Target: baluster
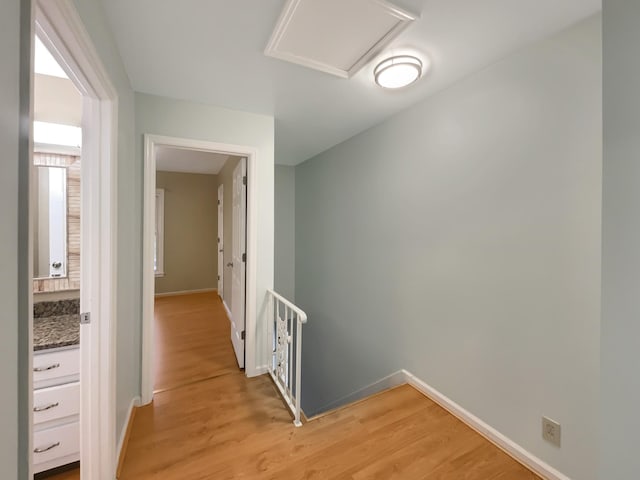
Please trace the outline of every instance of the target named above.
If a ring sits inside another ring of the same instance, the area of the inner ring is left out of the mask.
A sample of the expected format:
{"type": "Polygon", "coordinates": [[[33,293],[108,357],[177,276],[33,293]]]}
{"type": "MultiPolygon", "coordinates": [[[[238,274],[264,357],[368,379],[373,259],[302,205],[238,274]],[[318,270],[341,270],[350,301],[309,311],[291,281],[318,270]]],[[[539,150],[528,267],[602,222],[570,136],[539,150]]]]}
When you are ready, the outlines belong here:
{"type": "Polygon", "coordinates": [[[296,313],[296,318],[297,322],[296,327],[296,364],[295,393],[295,411],[294,415],[295,417],[294,424],[297,426],[301,426],[300,415],[301,409],[300,405],[301,389],[301,343],[302,339],[301,334],[301,324],[299,315],[296,313]]]}
{"type": "Polygon", "coordinates": [[[289,336],[290,332],[289,325],[289,315],[290,311],[288,306],[285,306],[285,322],[287,334],[286,345],[287,368],[286,375],[286,383],[288,394],[291,399],[291,370],[292,366],[291,364],[290,349],[289,336]]]}
{"type": "Polygon", "coordinates": [[[277,333],[276,324],[275,310],[274,299],[273,295],[270,295],[269,304],[270,317],[272,333],[271,335],[272,351],[272,370],[275,374],[276,367],[277,357],[276,359],[277,352],[276,337],[277,333]]]}
{"type": "Polygon", "coordinates": [[[281,377],[280,379],[282,369],[281,366],[281,343],[280,312],[280,301],[276,299],[276,376],[281,383],[281,377]]]}

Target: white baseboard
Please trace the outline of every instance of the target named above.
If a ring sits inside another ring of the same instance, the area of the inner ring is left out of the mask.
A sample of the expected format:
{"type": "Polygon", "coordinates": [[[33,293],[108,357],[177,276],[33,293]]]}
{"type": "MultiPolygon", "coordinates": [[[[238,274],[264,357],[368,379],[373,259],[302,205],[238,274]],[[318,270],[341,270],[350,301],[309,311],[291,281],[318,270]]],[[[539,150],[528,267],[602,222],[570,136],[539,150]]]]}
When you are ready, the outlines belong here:
{"type": "Polygon", "coordinates": [[[518,461],[546,480],[570,480],[570,478],[555,469],[468,411],[405,369],[395,373],[402,373],[407,383],[438,404],[457,418],[518,461]]]}
{"type": "Polygon", "coordinates": [[[348,405],[370,396],[397,386],[407,383],[405,372],[401,370],[382,378],[356,391],[330,403],[319,409],[317,412],[311,413],[311,419],[318,415],[323,415],[330,411],[340,407],[348,405]]]}
{"type": "Polygon", "coordinates": [[[231,322],[232,316],[231,312],[227,304],[226,305],[226,301],[223,300],[222,302],[227,315],[230,322],[231,322]]]}
{"type": "Polygon", "coordinates": [[[129,426],[133,410],[135,407],[139,407],[141,404],[141,398],[138,396],[132,399],[129,406],[124,424],[119,436],[118,445],[117,443],[116,461],[119,463],[123,452],[122,451],[129,426]]]}
{"type": "Polygon", "coordinates": [[[217,292],[217,288],[206,288],[204,289],[188,290],[169,292],[159,293],[155,293],[155,297],[177,296],[198,293],[217,292]]]}
{"type": "Polygon", "coordinates": [[[258,376],[263,375],[269,373],[269,369],[268,365],[259,365],[261,366],[257,366],[254,372],[254,375],[250,375],[253,377],[254,376],[258,376]]]}

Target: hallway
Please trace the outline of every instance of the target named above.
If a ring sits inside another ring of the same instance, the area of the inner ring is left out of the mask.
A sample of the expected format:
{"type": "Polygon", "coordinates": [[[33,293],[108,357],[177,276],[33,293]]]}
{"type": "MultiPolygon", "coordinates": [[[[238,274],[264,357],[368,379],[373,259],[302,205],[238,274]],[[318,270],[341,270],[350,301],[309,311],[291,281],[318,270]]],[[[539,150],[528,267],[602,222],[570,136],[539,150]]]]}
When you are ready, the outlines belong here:
{"type": "Polygon", "coordinates": [[[231,479],[368,478],[436,479],[503,480],[538,479],[534,475],[411,387],[405,385],[316,419],[300,428],[295,428],[270,379],[266,376],[248,379],[237,367],[229,338],[229,323],[220,300],[213,292],[179,297],[164,297],[156,300],[157,352],[156,393],[153,404],[137,410],[120,480],[160,479],[165,480],[231,479]]]}
{"type": "MultiPolygon", "coordinates": [[[[229,336],[229,323],[220,300],[215,293],[156,298],[156,391],[153,404],[137,409],[120,480],[147,480],[264,479],[283,480],[308,479],[350,479],[511,480],[540,480],[539,478],[412,387],[404,385],[317,418],[298,428],[294,427],[289,414],[268,376],[247,379],[237,367],[229,336]]],[[[77,471],[52,478],[56,480],[78,480],[77,471]]]]}

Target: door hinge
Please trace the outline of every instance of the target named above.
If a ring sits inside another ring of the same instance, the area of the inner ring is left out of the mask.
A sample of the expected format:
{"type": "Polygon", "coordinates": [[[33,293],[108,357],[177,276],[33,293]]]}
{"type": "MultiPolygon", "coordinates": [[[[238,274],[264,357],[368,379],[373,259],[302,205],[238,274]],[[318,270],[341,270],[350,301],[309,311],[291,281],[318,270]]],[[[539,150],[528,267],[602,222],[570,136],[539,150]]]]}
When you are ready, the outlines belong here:
{"type": "Polygon", "coordinates": [[[244,329],[241,333],[241,340],[245,340],[245,331],[244,329]]]}
{"type": "Polygon", "coordinates": [[[221,205],[219,204],[221,203],[219,199],[217,202],[217,205],[221,205]]]}
{"type": "Polygon", "coordinates": [[[90,324],[91,322],[91,316],[90,312],[80,313],[80,324],[90,324]]]}
{"type": "Polygon", "coordinates": [[[246,253],[243,253],[242,256],[242,261],[245,262],[246,262],[246,257],[247,259],[246,253]]]}
{"type": "Polygon", "coordinates": [[[243,185],[247,185],[247,176],[243,176],[243,181],[242,179],[243,185]]]}
{"type": "Polygon", "coordinates": [[[220,279],[220,275],[217,276],[218,282],[220,279]]]}

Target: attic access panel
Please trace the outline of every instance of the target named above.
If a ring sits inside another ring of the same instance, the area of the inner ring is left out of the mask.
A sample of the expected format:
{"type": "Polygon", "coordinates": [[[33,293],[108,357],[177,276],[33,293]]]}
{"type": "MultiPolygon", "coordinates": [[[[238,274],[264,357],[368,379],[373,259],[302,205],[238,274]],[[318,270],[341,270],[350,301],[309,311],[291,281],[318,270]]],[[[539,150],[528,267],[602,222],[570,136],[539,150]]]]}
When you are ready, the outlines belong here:
{"type": "Polygon", "coordinates": [[[345,78],[350,78],[400,34],[417,17],[384,0],[288,0],[283,10],[265,50],[265,55],[294,63],[345,78]]]}

